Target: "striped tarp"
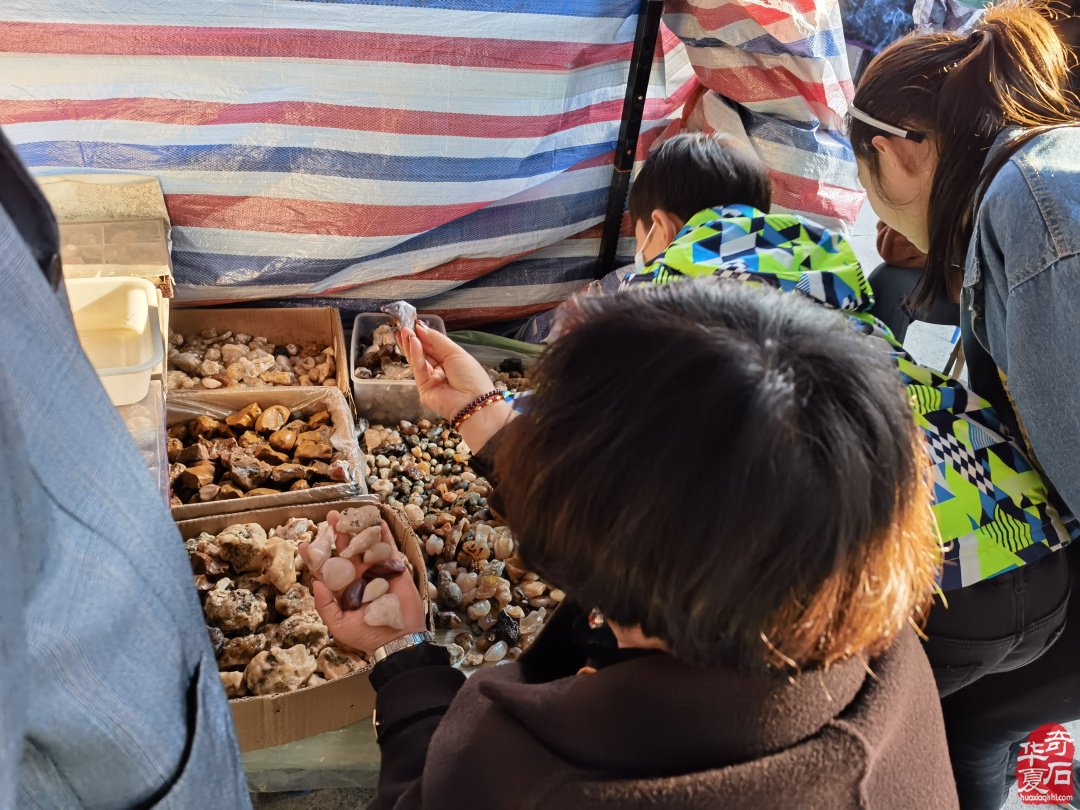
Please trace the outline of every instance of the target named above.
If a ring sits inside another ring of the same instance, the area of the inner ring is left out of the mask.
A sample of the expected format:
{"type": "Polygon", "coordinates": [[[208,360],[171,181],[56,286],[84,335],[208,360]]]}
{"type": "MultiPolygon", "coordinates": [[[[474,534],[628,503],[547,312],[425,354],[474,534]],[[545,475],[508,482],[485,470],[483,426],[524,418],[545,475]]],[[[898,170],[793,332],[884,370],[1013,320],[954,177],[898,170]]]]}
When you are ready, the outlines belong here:
{"type": "MultiPolygon", "coordinates": [[[[334,305],[350,311],[369,309],[390,298],[409,297],[457,326],[524,315],[550,307],[593,275],[638,10],[635,0],[326,0],[184,0],[168,4],[158,0],[5,0],[0,5],[0,124],[37,174],[94,171],[147,173],[160,178],[174,228],[174,261],[179,303],[204,305],[256,300],[334,305]]],[[[853,218],[858,204],[849,152],[835,134],[849,89],[835,0],[785,0],[784,4],[670,0],[650,84],[641,148],[646,150],[701,95],[698,81],[741,106],[749,135],[775,172],[778,204],[817,217],[853,218]]],[[[715,110],[731,108],[711,93],[697,107],[705,127],[733,127],[715,110]]]]}

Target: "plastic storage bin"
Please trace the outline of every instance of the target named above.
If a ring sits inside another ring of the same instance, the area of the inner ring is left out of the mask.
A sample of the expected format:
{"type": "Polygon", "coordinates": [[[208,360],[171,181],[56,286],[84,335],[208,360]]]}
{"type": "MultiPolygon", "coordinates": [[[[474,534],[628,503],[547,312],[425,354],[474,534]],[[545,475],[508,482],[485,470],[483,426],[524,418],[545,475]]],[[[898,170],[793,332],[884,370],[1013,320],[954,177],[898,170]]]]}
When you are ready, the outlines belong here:
{"type": "Polygon", "coordinates": [[[165,403],[162,383],[157,380],[151,380],[146,398],[132,405],[118,406],[117,410],[124,422],[162,495],[163,503],[169,504],[170,490],[168,475],[167,440],[165,424],[165,403]]]}
{"type": "Polygon", "coordinates": [[[140,268],[146,269],[156,275],[169,266],[169,247],[164,223],[156,219],[61,223],[59,227],[61,240],[61,256],[64,266],[78,276],[124,276],[145,275],[134,271],[140,268]]]}
{"type": "Polygon", "coordinates": [[[80,341],[114,406],[131,405],[144,399],[148,392],[152,371],[162,360],[164,356],[158,309],[158,291],[148,280],[132,277],[66,279],[69,302],[80,341]]]}
{"type": "MultiPolygon", "coordinates": [[[[353,393],[358,415],[375,423],[385,421],[390,415],[400,412],[417,412],[430,419],[437,419],[438,415],[421,409],[415,380],[360,379],[356,376],[357,360],[363,350],[364,342],[378,326],[389,322],[389,316],[381,313],[359,313],[354,320],[351,343],[349,364],[353,393]]],[[[417,317],[431,328],[445,334],[445,325],[440,316],[421,314],[417,317]]]]}

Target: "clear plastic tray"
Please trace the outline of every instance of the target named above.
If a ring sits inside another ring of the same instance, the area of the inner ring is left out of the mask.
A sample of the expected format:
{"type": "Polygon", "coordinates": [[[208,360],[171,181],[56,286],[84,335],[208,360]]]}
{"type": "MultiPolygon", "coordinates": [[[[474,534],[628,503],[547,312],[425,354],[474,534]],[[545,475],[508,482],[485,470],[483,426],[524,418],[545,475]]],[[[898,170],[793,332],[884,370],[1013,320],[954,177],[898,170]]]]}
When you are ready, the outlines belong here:
{"type": "MultiPolygon", "coordinates": [[[[356,375],[356,361],[363,350],[364,342],[378,326],[389,322],[389,316],[381,313],[359,313],[354,320],[351,343],[349,364],[353,394],[358,415],[376,423],[384,422],[400,412],[418,413],[431,419],[437,419],[438,415],[421,409],[415,380],[359,379],[356,375]]],[[[429,327],[445,334],[445,324],[439,316],[420,314],[419,318],[429,327]]]]}
{"type": "Polygon", "coordinates": [[[59,224],[62,263],[67,266],[168,267],[169,261],[168,243],[164,223],[157,219],[63,223],[59,224]]]}
{"type": "Polygon", "coordinates": [[[118,406],[117,410],[123,420],[152,476],[162,496],[163,502],[167,504],[170,496],[168,474],[167,442],[165,424],[165,405],[162,385],[160,381],[154,380],[150,382],[147,394],[141,401],[128,405],[118,406]]]}

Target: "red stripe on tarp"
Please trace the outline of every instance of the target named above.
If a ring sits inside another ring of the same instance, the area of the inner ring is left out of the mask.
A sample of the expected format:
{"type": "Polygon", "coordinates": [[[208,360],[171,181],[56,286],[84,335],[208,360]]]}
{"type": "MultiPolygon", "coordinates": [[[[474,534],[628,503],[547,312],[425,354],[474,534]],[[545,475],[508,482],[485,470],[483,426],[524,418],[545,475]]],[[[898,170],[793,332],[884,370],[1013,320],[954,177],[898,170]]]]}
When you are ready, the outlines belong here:
{"type": "Polygon", "coordinates": [[[396,280],[456,281],[464,283],[472,281],[498,269],[511,262],[529,255],[533,250],[496,257],[473,259],[459,259],[424,270],[397,277],[392,279],[382,278],[346,284],[329,288],[317,294],[324,296],[331,296],[358,289],[368,285],[377,285],[396,280]]]}
{"type": "Polygon", "coordinates": [[[562,301],[549,301],[519,306],[455,309],[433,308],[422,307],[422,311],[439,315],[444,321],[448,330],[466,329],[495,322],[522,319],[555,308],[562,301]]]}
{"type": "Polygon", "coordinates": [[[770,169],[773,203],[788,209],[807,212],[812,216],[828,216],[850,222],[855,222],[864,198],[863,194],[860,190],[833,185],[794,175],[776,171],[770,169]]]}
{"type": "MultiPolygon", "coordinates": [[[[797,97],[812,101],[831,108],[824,83],[803,80],[785,68],[779,67],[767,69],[750,66],[743,66],[731,68],[718,68],[695,66],[695,70],[703,84],[716,88],[723,88],[723,95],[736,102],[744,104],[797,97]]],[[[837,87],[848,99],[853,96],[854,88],[850,79],[830,83],[829,87],[837,87]]]]}
{"type": "Polygon", "coordinates": [[[165,198],[172,225],[235,230],[360,237],[413,235],[425,232],[484,207],[488,202],[441,205],[392,206],[250,196],[165,194],[165,198]]]}
{"type": "MultiPolygon", "coordinates": [[[[73,120],[124,120],[195,126],[262,123],[416,135],[501,139],[539,137],[593,123],[617,121],[621,118],[622,101],[603,102],[553,115],[527,116],[501,116],[326,104],[296,101],[279,101],[243,104],[228,104],[204,101],[150,98],[110,98],[90,100],[64,99],[36,100],[3,100],[0,104],[0,125],[73,120]]],[[[663,116],[687,94],[681,89],[669,99],[651,99],[646,102],[646,120],[663,116]]]]}
{"type": "Polygon", "coordinates": [[[176,58],[205,57],[333,59],[363,62],[384,62],[540,71],[567,70],[630,58],[633,43],[589,44],[585,43],[457,37],[313,29],[88,24],[5,22],[0,28],[0,52],[90,55],[161,56],[176,58]]]}
{"type": "Polygon", "coordinates": [[[667,0],[664,13],[689,15],[694,17],[706,31],[717,31],[725,27],[741,22],[751,21],[764,26],[791,19],[793,10],[801,14],[809,14],[815,11],[815,0],[793,0],[780,6],[771,6],[755,3],[730,2],[711,7],[699,6],[688,0],[667,0]]]}
{"type": "MultiPolygon", "coordinates": [[[[665,132],[665,127],[654,127],[640,134],[637,146],[635,160],[640,161],[645,159],[654,142],[665,132]]],[[[615,151],[611,150],[595,157],[584,160],[571,167],[568,171],[574,171],[612,165],[614,159],[615,151]]]]}

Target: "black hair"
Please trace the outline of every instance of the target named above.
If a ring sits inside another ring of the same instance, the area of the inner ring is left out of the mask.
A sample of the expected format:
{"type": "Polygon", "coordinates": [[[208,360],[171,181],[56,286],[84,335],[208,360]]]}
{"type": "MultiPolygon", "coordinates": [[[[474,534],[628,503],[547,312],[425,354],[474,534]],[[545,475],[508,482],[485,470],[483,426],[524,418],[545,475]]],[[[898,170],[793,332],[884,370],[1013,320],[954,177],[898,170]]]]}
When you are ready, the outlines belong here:
{"type": "Polygon", "coordinates": [[[792,295],[715,278],[659,287],[641,285],[618,295],[578,297],[571,302],[570,330],[552,345],[532,373],[536,387],[529,411],[506,426],[495,458],[503,511],[520,544],[522,561],[585,606],[596,606],[612,621],[664,640],[676,658],[695,665],[825,666],[853,655],[881,653],[910,618],[928,603],[940,557],[924,472],[926,457],[896,370],[887,354],[854,330],[843,316],[792,295]]]}
{"type": "Polygon", "coordinates": [[[659,209],[678,216],[684,222],[700,211],[712,207],[737,204],[749,205],[767,213],[771,205],[771,184],[765,164],[748,148],[736,146],[722,138],[701,133],[688,133],[678,135],[661,144],[646,160],[630,191],[629,208],[632,222],[648,221],[654,209],[659,209]]]}

